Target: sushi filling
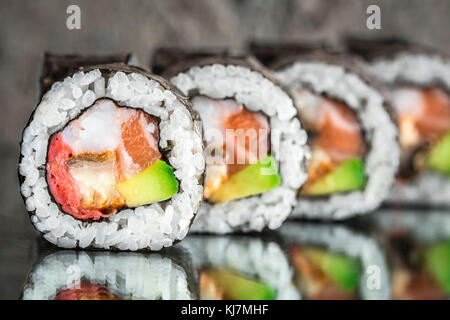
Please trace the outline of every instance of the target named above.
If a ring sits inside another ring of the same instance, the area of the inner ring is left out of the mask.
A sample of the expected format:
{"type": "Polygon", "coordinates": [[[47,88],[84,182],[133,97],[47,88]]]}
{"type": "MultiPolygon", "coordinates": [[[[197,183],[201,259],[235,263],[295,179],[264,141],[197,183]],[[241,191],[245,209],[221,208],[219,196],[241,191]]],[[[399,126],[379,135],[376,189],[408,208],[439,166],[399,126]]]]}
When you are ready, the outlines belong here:
{"type": "Polygon", "coordinates": [[[357,259],[341,254],[331,252],[321,248],[295,245],[291,247],[290,251],[292,259],[296,272],[300,289],[306,299],[325,300],[345,300],[358,298],[358,285],[361,272],[361,268],[357,259]]]}
{"type": "Polygon", "coordinates": [[[270,286],[258,280],[235,271],[222,268],[208,268],[199,271],[200,292],[200,300],[274,300],[276,296],[276,290],[270,286]]]}
{"type": "Polygon", "coordinates": [[[163,161],[158,147],[159,135],[158,123],[156,119],[142,111],[117,105],[111,99],[99,99],[78,118],[72,121],[61,131],[52,136],[48,149],[47,178],[51,192],[55,200],[65,212],[79,219],[91,219],[96,220],[113,215],[123,206],[134,207],[168,199],[178,191],[178,183],[173,174],[171,167],[163,161]]]}
{"type": "Polygon", "coordinates": [[[281,181],[275,160],[270,154],[270,128],[268,118],[260,112],[251,112],[241,104],[232,99],[218,100],[196,95],[191,101],[198,112],[203,123],[206,143],[206,170],[204,194],[204,198],[213,203],[218,203],[264,193],[280,185],[281,181]]]}
{"type": "Polygon", "coordinates": [[[401,156],[401,167],[399,175],[400,181],[413,177],[418,173],[429,170],[439,173],[443,175],[450,176],[450,97],[448,93],[441,89],[429,87],[420,88],[408,86],[402,86],[393,90],[392,94],[394,107],[398,117],[400,143],[402,151],[401,156]]]}
{"type": "Polygon", "coordinates": [[[355,113],[348,106],[336,100],[316,95],[305,89],[297,89],[294,93],[299,104],[299,112],[304,125],[308,133],[309,144],[311,149],[311,156],[308,173],[308,178],[302,189],[302,194],[308,196],[318,196],[363,189],[365,185],[365,177],[363,160],[367,148],[364,138],[362,129],[355,113]]]}

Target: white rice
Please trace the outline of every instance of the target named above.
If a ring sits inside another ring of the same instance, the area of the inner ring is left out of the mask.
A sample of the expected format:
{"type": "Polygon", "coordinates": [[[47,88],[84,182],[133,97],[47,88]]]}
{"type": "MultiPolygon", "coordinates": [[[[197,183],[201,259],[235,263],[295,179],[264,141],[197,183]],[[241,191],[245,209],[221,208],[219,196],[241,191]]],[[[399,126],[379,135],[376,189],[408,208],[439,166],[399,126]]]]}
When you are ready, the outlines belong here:
{"type": "Polygon", "coordinates": [[[361,265],[361,275],[358,288],[360,295],[363,300],[386,300],[390,298],[390,277],[385,257],[383,252],[374,240],[361,234],[355,233],[348,228],[343,226],[333,225],[323,225],[307,223],[297,223],[289,222],[282,226],[280,232],[289,244],[293,244],[310,245],[324,247],[333,252],[341,253],[359,260],[361,265]],[[371,286],[373,283],[370,275],[380,275],[379,287],[375,286],[371,286]],[[373,270],[377,270],[376,274],[373,270]]]}
{"type": "Polygon", "coordinates": [[[201,131],[182,102],[170,91],[163,88],[161,84],[138,73],[113,72],[110,77],[103,77],[99,69],[88,72],[78,72],[60,82],[56,82],[43,98],[24,133],[21,148],[22,158],[19,167],[19,173],[25,178],[20,190],[26,201],[26,209],[31,213],[31,220],[37,230],[43,233],[46,240],[62,248],[91,247],[106,249],[135,250],[146,248],[157,250],[171,246],[175,240],[182,240],[189,230],[189,226],[202,199],[203,187],[198,182],[204,171],[203,146],[201,131]],[[180,190],[165,207],[157,203],[132,209],[123,210],[104,221],[94,222],[80,221],[68,214],[63,213],[51,199],[45,177],[45,172],[47,146],[50,135],[61,129],[97,99],[103,97],[113,98],[119,105],[138,108],[160,119],[160,148],[168,150],[167,158],[180,182],[180,190]]]}
{"type": "MultiPolygon", "coordinates": [[[[389,86],[394,85],[399,82],[404,82],[421,86],[437,83],[445,86],[449,91],[450,87],[450,62],[440,56],[417,53],[408,53],[404,52],[388,58],[380,58],[366,65],[367,70],[379,80],[389,86]]],[[[450,179],[440,174],[432,172],[422,172],[412,181],[402,184],[395,184],[393,191],[388,200],[397,203],[404,203],[414,205],[421,204],[450,206],[450,179]]]]}
{"type": "Polygon", "coordinates": [[[60,291],[66,289],[76,289],[82,281],[88,281],[95,284],[103,285],[113,292],[126,299],[165,300],[189,300],[195,298],[194,293],[189,290],[187,274],[183,268],[175,263],[170,259],[157,254],[95,252],[88,254],[84,252],[60,251],[46,257],[32,270],[24,287],[23,300],[53,300],[60,291]]]}
{"type": "Polygon", "coordinates": [[[192,226],[192,231],[201,232],[228,233],[235,231],[260,231],[266,227],[273,229],[278,228],[287,217],[295,203],[296,192],[306,179],[306,159],[309,155],[309,149],[305,146],[307,137],[305,131],[301,129],[300,123],[296,116],[296,110],[290,97],[278,86],[258,72],[242,66],[232,65],[213,64],[204,66],[196,66],[173,77],[171,82],[187,95],[194,90],[200,94],[215,99],[231,98],[242,104],[251,111],[261,111],[270,118],[271,146],[272,154],[278,162],[282,183],[279,187],[261,195],[226,202],[214,205],[203,201],[197,217],[192,226]]]}
{"type": "Polygon", "coordinates": [[[284,253],[278,244],[274,242],[265,242],[259,238],[236,236],[188,236],[180,246],[187,248],[191,254],[195,268],[213,267],[230,269],[243,274],[253,277],[270,286],[276,290],[276,300],[297,300],[301,298],[293,283],[293,271],[284,253]]]}
{"type": "MultiPolygon", "coordinates": [[[[356,74],[339,65],[333,65],[318,61],[299,61],[277,71],[276,76],[280,82],[293,90],[302,89],[309,89],[315,94],[326,94],[331,97],[342,101],[356,112],[364,131],[369,150],[364,161],[367,180],[363,190],[346,193],[334,194],[326,198],[318,199],[299,197],[292,215],[298,217],[304,216],[312,218],[327,219],[343,219],[354,215],[367,213],[377,208],[388,195],[399,164],[399,148],[397,140],[397,130],[384,107],[384,99],[378,91],[366,83],[356,74]]],[[[302,107],[303,101],[296,101],[298,108],[302,107]]]]}

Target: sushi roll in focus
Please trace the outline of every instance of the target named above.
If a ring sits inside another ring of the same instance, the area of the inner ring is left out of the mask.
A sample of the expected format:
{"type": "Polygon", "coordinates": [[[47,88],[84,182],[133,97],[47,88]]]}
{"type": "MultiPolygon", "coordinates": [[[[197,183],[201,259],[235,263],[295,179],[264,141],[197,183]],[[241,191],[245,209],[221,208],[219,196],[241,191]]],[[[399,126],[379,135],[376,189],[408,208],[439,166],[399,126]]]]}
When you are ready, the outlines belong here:
{"type": "Polygon", "coordinates": [[[188,255],[178,250],[171,249],[163,255],[158,254],[128,253],[59,251],[44,257],[32,270],[28,276],[22,294],[22,300],[190,300],[196,298],[195,286],[193,272],[190,264],[186,262],[188,255]]]}
{"type": "Polygon", "coordinates": [[[410,300],[439,299],[449,300],[450,296],[450,217],[447,212],[434,210],[425,212],[419,210],[407,211],[395,211],[386,209],[378,213],[375,218],[375,222],[382,237],[382,241],[385,247],[391,272],[392,294],[392,299],[410,300]]]}
{"type": "Polygon", "coordinates": [[[203,201],[192,230],[200,232],[227,233],[237,231],[260,231],[264,228],[274,229],[279,227],[289,214],[295,202],[296,193],[306,178],[306,161],[308,154],[306,143],[307,136],[300,123],[293,101],[286,91],[274,81],[269,73],[251,58],[212,57],[197,59],[193,58],[166,69],[163,74],[178,88],[189,97],[194,109],[200,116],[203,126],[206,168],[205,172],[203,201]]]}
{"type": "Polygon", "coordinates": [[[351,52],[359,55],[365,59],[363,64],[368,72],[387,87],[397,120],[401,150],[401,162],[400,169],[394,189],[389,198],[389,203],[416,206],[450,206],[450,60],[449,56],[399,40],[385,40],[373,41],[353,39],[347,39],[347,47],[351,52]]]}
{"type": "Polygon", "coordinates": [[[285,241],[289,251],[290,258],[294,267],[297,285],[303,298],[309,300],[344,300],[355,299],[372,300],[389,299],[390,288],[387,265],[383,253],[375,240],[361,233],[356,232],[345,226],[339,225],[330,225],[306,223],[287,222],[280,229],[280,233],[285,241]]]}
{"type": "Polygon", "coordinates": [[[204,166],[202,135],[196,114],[190,108],[189,103],[161,78],[153,75],[139,68],[120,63],[87,67],[54,83],[44,96],[32,115],[23,133],[19,171],[22,195],[34,227],[43,234],[45,239],[59,247],[70,248],[94,248],[128,250],[148,249],[158,250],[184,238],[200,204],[203,192],[202,181],[204,166]]]}
{"type": "Polygon", "coordinates": [[[187,249],[191,255],[196,273],[199,286],[199,297],[203,300],[298,300],[300,296],[293,283],[293,271],[284,252],[279,244],[275,239],[245,235],[246,236],[237,236],[233,235],[225,236],[189,235],[183,242],[181,246],[187,249]]]}
{"type": "MultiPolygon", "coordinates": [[[[348,58],[320,47],[315,49],[298,47],[295,51],[282,49],[278,52],[273,49],[271,67],[275,72],[276,78],[284,85],[289,87],[294,98],[304,127],[308,133],[308,144],[311,150],[307,180],[298,195],[297,204],[292,213],[292,217],[306,217],[316,219],[341,219],[360,214],[364,214],[377,208],[388,195],[398,168],[399,158],[399,150],[396,128],[388,111],[388,104],[382,92],[367,79],[348,58]]],[[[254,45],[253,49],[258,56],[258,47],[254,45]]],[[[263,58],[268,59],[269,54],[266,50],[263,58]]]]}

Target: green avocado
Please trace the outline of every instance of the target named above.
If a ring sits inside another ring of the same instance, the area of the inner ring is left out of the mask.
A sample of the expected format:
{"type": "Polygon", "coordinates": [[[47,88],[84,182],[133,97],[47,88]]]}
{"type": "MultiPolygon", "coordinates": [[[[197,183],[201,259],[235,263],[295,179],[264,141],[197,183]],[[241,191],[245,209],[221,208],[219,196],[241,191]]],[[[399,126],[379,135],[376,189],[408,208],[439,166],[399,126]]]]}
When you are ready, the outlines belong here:
{"type": "Polygon", "coordinates": [[[360,267],[357,259],[339,254],[320,249],[309,248],[305,250],[306,255],[311,259],[311,261],[315,264],[328,276],[332,279],[333,282],[345,291],[352,292],[356,290],[358,285],[358,281],[360,274],[360,267]]]}
{"type": "Polygon", "coordinates": [[[427,270],[430,272],[442,288],[446,293],[446,294],[450,295],[450,241],[445,241],[433,245],[425,249],[424,257],[427,270]]]}
{"type": "Polygon", "coordinates": [[[209,277],[213,280],[216,285],[222,289],[224,294],[224,298],[228,300],[274,300],[277,292],[271,287],[263,283],[227,270],[220,268],[215,268],[205,271],[209,277]]]}
{"type": "Polygon", "coordinates": [[[273,189],[281,184],[281,178],[278,172],[276,161],[273,157],[269,155],[255,164],[250,165],[230,176],[230,178],[226,181],[215,191],[209,196],[209,201],[216,203],[242,198],[263,193],[273,189]]]}
{"type": "Polygon", "coordinates": [[[450,132],[448,132],[431,150],[428,157],[428,166],[432,169],[443,174],[450,175],[450,132]]]}
{"type": "Polygon", "coordinates": [[[358,190],[362,189],[365,184],[365,180],[364,165],[361,159],[357,158],[354,158],[340,164],[337,168],[306,188],[301,191],[305,195],[315,196],[326,195],[334,193],[358,190]]]}
{"type": "Polygon", "coordinates": [[[126,205],[129,207],[135,207],[153,203],[166,200],[170,198],[178,192],[178,182],[174,175],[172,167],[162,160],[158,160],[156,163],[132,177],[118,184],[116,188],[121,195],[125,198],[126,205]]]}

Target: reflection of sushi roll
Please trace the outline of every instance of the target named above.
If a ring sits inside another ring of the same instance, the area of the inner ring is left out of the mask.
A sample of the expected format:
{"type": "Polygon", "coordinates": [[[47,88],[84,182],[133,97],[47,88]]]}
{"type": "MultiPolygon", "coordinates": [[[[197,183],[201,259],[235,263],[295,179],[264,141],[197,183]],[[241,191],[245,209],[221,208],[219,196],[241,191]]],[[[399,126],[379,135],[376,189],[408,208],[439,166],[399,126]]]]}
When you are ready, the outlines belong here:
{"type": "Polygon", "coordinates": [[[282,226],[280,231],[288,246],[291,259],[295,269],[298,286],[304,299],[388,299],[390,289],[389,285],[388,272],[384,256],[377,244],[374,240],[362,234],[355,232],[344,226],[289,222],[282,226]]]}
{"type": "Polygon", "coordinates": [[[446,212],[430,211],[426,212],[414,211],[399,211],[384,210],[376,215],[375,221],[380,231],[386,250],[391,272],[392,294],[392,299],[450,299],[450,218],[446,212]]]}
{"type": "Polygon", "coordinates": [[[192,270],[187,268],[188,264],[180,264],[178,256],[182,253],[178,251],[170,251],[164,255],[156,254],[129,253],[93,252],[60,251],[53,254],[48,255],[37,264],[30,273],[23,290],[22,299],[27,300],[111,300],[134,299],[157,300],[192,299],[196,297],[194,289],[192,270]]]}
{"type": "Polygon", "coordinates": [[[203,189],[201,183],[204,165],[201,129],[195,122],[196,116],[182,97],[174,92],[162,78],[150,74],[141,69],[123,64],[112,64],[86,68],[52,85],[32,115],[23,135],[19,173],[22,193],[33,224],[49,242],[65,248],[85,247],[126,250],[149,249],[158,250],[184,238],[201,201],[203,189]]]}
{"type": "Polygon", "coordinates": [[[283,251],[275,241],[251,236],[188,236],[182,244],[191,254],[194,266],[198,273],[199,293],[201,299],[212,300],[220,299],[231,300],[260,300],[283,299],[299,299],[299,294],[295,289],[292,279],[293,272],[283,251]]]}
{"type": "Polygon", "coordinates": [[[427,49],[414,46],[402,41],[366,41],[354,39],[349,39],[347,43],[349,50],[366,58],[364,65],[369,73],[387,86],[397,119],[401,152],[401,161],[399,174],[394,190],[388,200],[393,203],[400,203],[412,205],[450,205],[450,58],[427,49]]]}
{"type": "Polygon", "coordinates": [[[306,178],[306,159],[308,151],[305,146],[306,134],[301,128],[293,102],[287,93],[272,80],[271,76],[251,59],[239,59],[226,57],[195,59],[180,64],[165,72],[170,78],[171,82],[185,94],[189,96],[194,108],[199,114],[203,124],[205,143],[205,159],[206,163],[204,187],[204,200],[192,230],[220,233],[239,231],[261,230],[266,227],[273,229],[279,227],[289,214],[294,203],[296,193],[306,178]]]}
{"type": "Polygon", "coordinates": [[[296,217],[303,216],[322,219],[340,219],[374,210],[387,196],[397,170],[399,153],[395,127],[385,107],[386,102],[381,92],[366,79],[349,59],[322,49],[304,48],[300,47],[296,50],[281,49],[277,61],[270,66],[275,70],[277,79],[283,84],[289,87],[294,98],[303,124],[308,133],[308,144],[311,150],[311,157],[309,161],[308,177],[299,194],[297,203],[292,215],[296,217]]]}

